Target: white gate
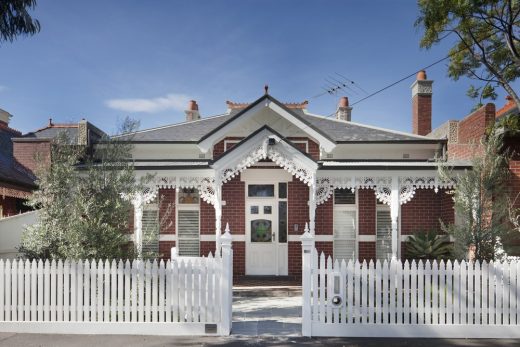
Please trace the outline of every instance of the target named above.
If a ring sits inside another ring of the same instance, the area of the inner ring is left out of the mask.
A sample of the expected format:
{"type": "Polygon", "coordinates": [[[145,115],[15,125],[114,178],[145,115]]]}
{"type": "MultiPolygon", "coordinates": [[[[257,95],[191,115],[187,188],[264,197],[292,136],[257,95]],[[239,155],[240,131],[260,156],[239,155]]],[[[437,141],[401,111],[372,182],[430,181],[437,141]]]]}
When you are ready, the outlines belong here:
{"type": "Polygon", "coordinates": [[[132,261],[51,261],[0,261],[0,332],[115,334],[180,335],[229,335],[231,327],[232,264],[231,236],[228,232],[221,237],[223,254],[204,258],[177,258],[166,262],[132,261]]]}
{"type": "Polygon", "coordinates": [[[302,236],[303,284],[302,335],[307,336],[393,337],[492,338],[520,338],[520,262],[453,262],[391,261],[363,263],[356,261],[334,261],[322,254],[318,257],[312,236],[308,232],[302,236]]]}

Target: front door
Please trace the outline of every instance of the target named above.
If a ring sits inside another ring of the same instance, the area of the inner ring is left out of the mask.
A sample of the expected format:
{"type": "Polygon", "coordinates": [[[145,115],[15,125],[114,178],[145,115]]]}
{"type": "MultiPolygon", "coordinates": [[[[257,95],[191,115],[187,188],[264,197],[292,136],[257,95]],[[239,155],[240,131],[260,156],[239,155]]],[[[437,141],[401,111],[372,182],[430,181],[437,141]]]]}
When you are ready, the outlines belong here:
{"type": "Polygon", "coordinates": [[[246,275],[287,275],[287,231],[283,229],[280,236],[280,227],[286,228],[286,209],[286,202],[280,200],[277,193],[278,187],[274,185],[248,185],[249,192],[255,189],[265,189],[267,192],[260,193],[261,196],[251,196],[251,193],[246,199],[246,275]],[[270,192],[272,188],[272,195],[270,192]]]}

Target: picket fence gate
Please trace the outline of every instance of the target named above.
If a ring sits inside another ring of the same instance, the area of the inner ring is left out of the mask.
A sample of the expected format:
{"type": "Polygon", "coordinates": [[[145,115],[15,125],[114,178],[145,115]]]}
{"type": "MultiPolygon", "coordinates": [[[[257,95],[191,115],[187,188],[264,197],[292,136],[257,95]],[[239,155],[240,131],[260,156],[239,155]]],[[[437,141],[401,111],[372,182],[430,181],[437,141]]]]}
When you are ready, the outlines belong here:
{"type": "Polygon", "coordinates": [[[166,261],[88,261],[58,261],[0,260],[0,332],[58,333],[177,335],[229,335],[231,326],[232,258],[231,241],[223,235],[222,255],[194,258],[179,257],[166,261]]]}
{"type": "Polygon", "coordinates": [[[303,296],[302,319],[302,335],[307,336],[392,337],[487,338],[520,338],[520,262],[481,262],[421,261],[403,262],[396,260],[380,262],[333,261],[331,257],[326,258],[323,252],[319,257],[314,245],[314,238],[309,234],[302,237],[303,256],[302,292],[303,296]]]}

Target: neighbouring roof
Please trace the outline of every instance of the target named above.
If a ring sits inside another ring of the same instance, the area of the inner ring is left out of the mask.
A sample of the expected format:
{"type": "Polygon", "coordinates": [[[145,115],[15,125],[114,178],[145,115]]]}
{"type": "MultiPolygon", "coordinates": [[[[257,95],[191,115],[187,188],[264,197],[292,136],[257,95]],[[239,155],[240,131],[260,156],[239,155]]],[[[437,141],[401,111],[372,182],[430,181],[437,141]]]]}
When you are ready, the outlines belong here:
{"type": "Polygon", "coordinates": [[[320,116],[307,113],[304,108],[305,102],[297,104],[283,104],[267,95],[250,104],[244,104],[230,103],[235,107],[246,107],[240,111],[201,119],[189,122],[185,122],[139,131],[131,135],[118,136],[122,139],[134,142],[141,143],[151,142],[197,143],[236,117],[240,116],[244,111],[264,98],[268,98],[276,103],[320,133],[324,134],[334,142],[339,143],[356,142],[360,143],[371,142],[415,142],[434,143],[442,140],[386,129],[370,126],[348,121],[344,121],[333,118],[320,116]]]}
{"type": "Polygon", "coordinates": [[[104,136],[104,132],[87,121],[83,120],[78,123],[66,124],[54,124],[51,119],[47,126],[32,132],[27,133],[22,136],[17,138],[17,140],[23,139],[28,140],[34,139],[35,140],[48,140],[56,138],[61,133],[65,133],[72,144],[78,143],[78,137],[80,133],[80,128],[82,124],[86,125],[86,130],[88,134],[88,143],[96,142],[104,136]]]}

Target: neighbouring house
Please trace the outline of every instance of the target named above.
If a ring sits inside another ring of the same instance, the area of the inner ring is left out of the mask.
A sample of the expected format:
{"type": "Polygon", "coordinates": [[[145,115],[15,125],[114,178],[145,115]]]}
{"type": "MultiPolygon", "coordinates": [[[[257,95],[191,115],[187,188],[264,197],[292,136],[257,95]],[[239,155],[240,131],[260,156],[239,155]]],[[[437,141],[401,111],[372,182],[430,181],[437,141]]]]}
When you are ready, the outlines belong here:
{"type": "MultiPolygon", "coordinates": [[[[118,137],[134,144],[133,158],[137,175],[154,174],[155,178],[144,191],[134,195],[133,238],[138,243],[142,242],[142,230],[159,223],[157,242],[143,245],[156,247],[167,259],[173,246],[180,255],[193,256],[206,255],[215,251],[224,228],[227,224],[233,237],[234,275],[282,275],[299,276],[301,272],[301,236],[307,224],[310,232],[316,235],[316,248],[335,258],[388,259],[403,256],[404,243],[409,235],[422,230],[440,230],[440,222],[453,223],[455,219],[452,198],[446,193],[454,183],[442,181],[437,174],[437,159],[448,157],[455,171],[470,168],[470,163],[467,157],[450,157],[450,140],[444,136],[425,136],[431,133],[432,103],[432,82],[422,71],[412,86],[412,112],[413,134],[356,123],[347,97],[341,98],[333,118],[311,114],[307,109],[308,102],[292,103],[280,102],[265,90],[265,94],[252,103],[227,102],[227,112],[214,116],[202,116],[196,101],[189,102],[185,122],[140,131],[130,136],[118,137]]],[[[461,123],[459,141],[465,136],[461,123]]]]}
{"type": "MultiPolygon", "coordinates": [[[[428,136],[436,138],[443,138],[447,139],[447,155],[449,160],[468,160],[479,153],[482,138],[486,136],[486,130],[491,127],[501,119],[509,117],[519,117],[519,111],[511,96],[506,96],[506,105],[495,111],[495,105],[491,103],[486,104],[468,115],[461,120],[449,120],[433,131],[428,136]]],[[[520,208],[520,133],[517,131],[509,131],[505,128],[504,139],[505,148],[511,155],[509,166],[510,175],[509,180],[509,185],[511,200],[515,208],[520,208]]],[[[504,248],[509,255],[517,256],[520,255],[520,236],[513,233],[504,241],[504,248]]]]}

